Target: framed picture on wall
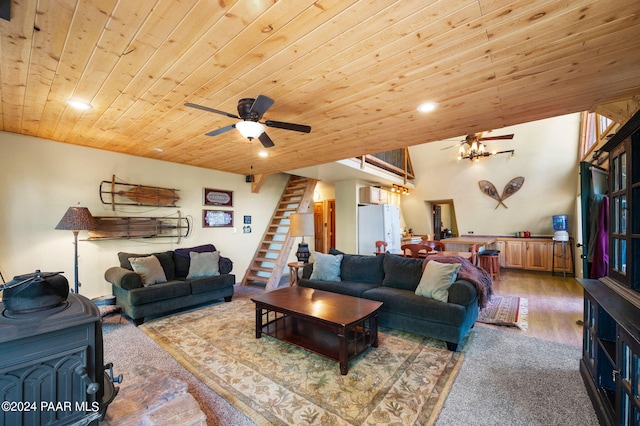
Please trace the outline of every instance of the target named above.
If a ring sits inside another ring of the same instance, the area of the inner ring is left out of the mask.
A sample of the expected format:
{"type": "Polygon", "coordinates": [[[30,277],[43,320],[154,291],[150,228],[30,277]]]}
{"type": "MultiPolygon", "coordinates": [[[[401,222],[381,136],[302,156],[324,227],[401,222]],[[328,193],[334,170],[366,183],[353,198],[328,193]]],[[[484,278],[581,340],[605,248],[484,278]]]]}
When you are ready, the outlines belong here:
{"type": "Polygon", "coordinates": [[[203,227],[233,227],[233,211],[212,210],[208,210],[204,209],[203,212],[203,227]]]}
{"type": "Polygon", "coordinates": [[[203,204],[206,206],[210,206],[233,207],[233,191],[222,190],[216,189],[204,188],[203,199],[203,204]]]}

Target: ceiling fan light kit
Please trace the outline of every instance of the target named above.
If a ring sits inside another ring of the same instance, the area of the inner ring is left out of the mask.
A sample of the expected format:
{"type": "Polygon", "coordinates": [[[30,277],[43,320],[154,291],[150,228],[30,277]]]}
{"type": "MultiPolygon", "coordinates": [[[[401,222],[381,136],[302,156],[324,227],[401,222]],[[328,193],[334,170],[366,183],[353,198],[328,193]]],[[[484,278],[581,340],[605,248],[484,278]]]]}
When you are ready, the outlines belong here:
{"type": "Polygon", "coordinates": [[[258,122],[250,121],[243,121],[236,123],[235,127],[242,135],[242,136],[250,140],[257,138],[264,132],[264,126],[258,122]]]}

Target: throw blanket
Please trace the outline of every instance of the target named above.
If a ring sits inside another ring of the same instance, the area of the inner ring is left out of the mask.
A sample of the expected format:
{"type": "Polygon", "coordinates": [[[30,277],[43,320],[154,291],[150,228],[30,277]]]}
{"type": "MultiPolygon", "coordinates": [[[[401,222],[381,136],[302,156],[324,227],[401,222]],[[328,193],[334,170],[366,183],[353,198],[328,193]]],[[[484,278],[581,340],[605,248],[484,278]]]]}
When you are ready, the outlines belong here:
{"type": "Polygon", "coordinates": [[[442,263],[458,263],[462,265],[457,275],[458,279],[469,281],[471,283],[476,287],[479,307],[485,308],[493,293],[491,277],[489,275],[484,269],[474,266],[470,261],[460,256],[438,255],[429,255],[424,261],[422,268],[424,269],[427,263],[432,260],[442,263]]]}

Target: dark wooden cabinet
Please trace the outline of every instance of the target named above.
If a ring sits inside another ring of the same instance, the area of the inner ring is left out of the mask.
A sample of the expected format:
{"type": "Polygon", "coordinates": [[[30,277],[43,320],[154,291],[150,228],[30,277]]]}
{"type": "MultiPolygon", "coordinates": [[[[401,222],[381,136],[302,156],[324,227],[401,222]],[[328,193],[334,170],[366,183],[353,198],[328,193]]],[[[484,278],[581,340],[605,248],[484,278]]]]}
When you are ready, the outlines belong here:
{"type": "Polygon", "coordinates": [[[584,288],[584,318],[583,355],[580,365],[580,370],[588,391],[601,423],[605,425],[619,425],[628,426],[640,424],[640,308],[613,289],[598,280],[579,280],[584,288]]]}

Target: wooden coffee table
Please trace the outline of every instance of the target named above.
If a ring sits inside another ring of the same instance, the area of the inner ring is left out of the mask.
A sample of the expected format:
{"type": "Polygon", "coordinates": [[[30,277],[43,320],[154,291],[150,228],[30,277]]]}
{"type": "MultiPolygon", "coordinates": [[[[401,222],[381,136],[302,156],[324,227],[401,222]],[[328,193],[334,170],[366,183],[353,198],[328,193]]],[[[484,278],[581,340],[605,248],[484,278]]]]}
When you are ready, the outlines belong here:
{"type": "Polygon", "coordinates": [[[256,304],[256,339],[265,334],[303,348],[332,360],[339,362],[341,374],[345,375],[348,371],[348,362],[370,347],[378,347],[377,324],[378,309],[382,306],[381,302],[296,286],[279,289],[264,293],[250,299],[256,304]]]}

